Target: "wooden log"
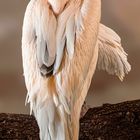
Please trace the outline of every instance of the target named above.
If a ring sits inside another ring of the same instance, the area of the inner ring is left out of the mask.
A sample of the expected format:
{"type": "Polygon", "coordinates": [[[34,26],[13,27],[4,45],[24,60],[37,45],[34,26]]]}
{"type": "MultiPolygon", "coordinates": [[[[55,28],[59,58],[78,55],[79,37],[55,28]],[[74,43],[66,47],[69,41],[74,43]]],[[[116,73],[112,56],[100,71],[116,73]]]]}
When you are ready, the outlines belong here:
{"type": "Polygon", "coordinates": [[[39,131],[35,118],[33,116],[20,114],[6,114],[2,113],[1,115],[0,113],[0,140],[2,139],[5,140],[39,140],[39,131]]]}
{"type": "MultiPolygon", "coordinates": [[[[136,100],[136,101],[125,102],[117,104],[112,105],[110,104],[106,104],[101,107],[93,108],[88,110],[88,111],[82,119],[81,117],[80,124],[80,130],[79,139],[82,140],[140,140],[140,100],[136,100]]],[[[39,130],[36,122],[34,117],[29,115],[15,114],[6,114],[2,113],[1,115],[0,113],[0,140],[39,140],[39,130]]]]}
{"type": "Polygon", "coordinates": [[[96,108],[92,109],[89,109],[85,116],[80,120],[81,124],[80,133],[80,140],[140,140],[140,100],[136,100],[138,101],[133,101],[116,104],[112,105],[108,104],[106,104],[101,107],[96,108]]]}

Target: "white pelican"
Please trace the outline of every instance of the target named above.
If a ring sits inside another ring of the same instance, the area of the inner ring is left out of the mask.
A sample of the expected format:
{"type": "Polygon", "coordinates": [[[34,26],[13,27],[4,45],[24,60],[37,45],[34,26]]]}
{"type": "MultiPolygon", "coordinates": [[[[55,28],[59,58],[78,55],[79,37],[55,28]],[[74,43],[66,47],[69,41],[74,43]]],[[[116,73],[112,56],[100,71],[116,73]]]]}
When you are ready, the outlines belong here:
{"type": "Polygon", "coordinates": [[[28,5],[26,11],[23,25],[22,44],[22,48],[23,66],[26,86],[28,92],[26,102],[30,103],[31,110],[34,114],[38,123],[40,130],[40,140],[78,140],[80,112],[89,88],[96,66],[101,69],[105,70],[111,74],[115,74],[122,80],[125,74],[129,72],[131,68],[127,60],[127,56],[122,47],[121,46],[121,42],[119,36],[113,31],[100,23],[101,7],[101,0],[31,0],[28,5]]]}

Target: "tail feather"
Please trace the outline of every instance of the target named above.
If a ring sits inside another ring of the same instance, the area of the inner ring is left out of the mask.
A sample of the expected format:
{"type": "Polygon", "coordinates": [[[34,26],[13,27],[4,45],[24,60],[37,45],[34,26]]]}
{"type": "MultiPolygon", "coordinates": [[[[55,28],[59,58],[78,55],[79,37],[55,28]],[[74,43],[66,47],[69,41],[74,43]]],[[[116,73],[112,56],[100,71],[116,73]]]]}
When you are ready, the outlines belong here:
{"type": "Polygon", "coordinates": [[[71,126],[70,128],[71,122],[71,118],[70,114],[67,113],[63,105],[64,104],[57,104],[57,107],[53,97],[48,97],[50,98],[46,98],[46,100],[41,104],[33,103],[31,103],[35,105],[33,107],[34,114],[39,126],[40,130],[40,139],[43,140],[72,140],[71,136],[71,126]]]}

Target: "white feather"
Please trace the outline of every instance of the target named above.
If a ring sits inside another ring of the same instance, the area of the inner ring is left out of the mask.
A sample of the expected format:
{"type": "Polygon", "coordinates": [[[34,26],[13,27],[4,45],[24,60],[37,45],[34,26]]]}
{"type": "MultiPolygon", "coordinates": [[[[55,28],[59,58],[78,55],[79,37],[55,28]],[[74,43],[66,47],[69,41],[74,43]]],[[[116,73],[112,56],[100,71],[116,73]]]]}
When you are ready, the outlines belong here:
{"type": "Polygon", "coordinates": [[[79,5],[79,3],[74,3],[72,2],[62,13],[58,18],[58,23],[56,37],[56,48],[57,50],[56,55],[56,59],[55,63],[54,70],[53,74],[56,74],[58,71],[61,64],[61,63],[63,56],[64,49],[67,37],[66,39],[66,29],[67,23],[69,19],[69,17],[75,13],[76,9],[79,5]]]}
{"type": "Polygon", "coordinates": [[[35,9],[35,13],[34,17],[35,21],[35,30],[37,38],[37,46],[38,60],[41,67],[44,64],[49,67],[50,66],[54,63],[56,55],[56,39],[55,34],[56,36],[56,30],[57,22],[55,17],[51,11],[50,12],[49,6],[47,2],[38,2],[36,7],[35,9]],[[47,53],[46,55],[46,51],[47,49],[47,53]]]}
{"type": "Polygon", "coordinates": [[[67,44],[66,45],[68,54],[70,58],[71,60],[74,54],[74,49],[75,39],[76,31],[75,27],[76,29],[75,24],[75,19],[74,15],[71,15],[67,23],[66,30],[66,35],[67,41],[66,42],[67,44]]]}
{"type": "Polygon", "coordinates": [[[121,44],[121,40],[119,36],[111,29],[101,24],[100,23],[98,39],[99,51],[98,65],[97,65],[99,69],[105,70],[110,74],[116,74],[119,78],[122,81],[126,73],[127,75],[130,70],[131,70],[131,67],[127,60],[127,55],[123,48],[122,48],[121,44]]]}

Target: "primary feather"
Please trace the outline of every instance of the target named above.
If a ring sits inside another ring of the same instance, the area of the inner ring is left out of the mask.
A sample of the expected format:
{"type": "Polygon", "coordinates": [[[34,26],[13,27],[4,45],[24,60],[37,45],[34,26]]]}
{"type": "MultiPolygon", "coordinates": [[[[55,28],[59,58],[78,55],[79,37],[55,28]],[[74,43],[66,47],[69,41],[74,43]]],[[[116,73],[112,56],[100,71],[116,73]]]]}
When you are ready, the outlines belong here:
{"type": "Polygon", "coordinates": [[[110,74],[116,74],[119,78],[122,81],[126,73],[127,75],[130,70],[131,70],[131,67],[127,60],[127,55],[123,48],[122,49],[121,41],[120,37],[111,29],[102,24],[100,24],[99,31],[98,39],[99,51],[98,63],[97,67],[100,69],[107,71],[110,74]]]}

